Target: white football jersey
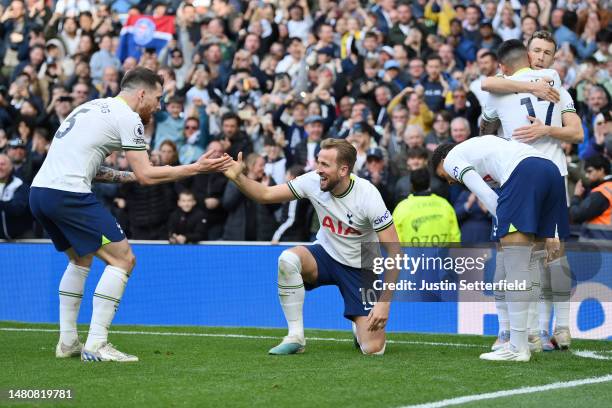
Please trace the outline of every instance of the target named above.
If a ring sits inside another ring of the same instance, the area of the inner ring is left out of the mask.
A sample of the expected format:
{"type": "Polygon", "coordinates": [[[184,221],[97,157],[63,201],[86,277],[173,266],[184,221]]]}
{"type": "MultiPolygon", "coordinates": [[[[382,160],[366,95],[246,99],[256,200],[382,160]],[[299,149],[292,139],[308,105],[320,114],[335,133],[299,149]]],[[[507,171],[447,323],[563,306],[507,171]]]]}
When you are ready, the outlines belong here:
{"type": "Polygon", "coordinates": [[[111,98],[97,99],[86,103],[74,109],[67,118],[63,121],[55,135],[46,158],[40,170],[33,181],[32,186],[49,188],[66,191],[82,193],[91,192],[91,183],[104,160],[112,151],[123,150],[146,150],[146,145],[144,137],[144,127],[139,115],[130,108],[122,98],[111,98]]]}
{"type": "Polygon", "coordinates": [[[504,184],[521,161],[529,157],[538,157],[545,158],[543,154],[529,145],[491,135],[471,138],[455,146],[448,154],[444,161],[443,167],[448,174],[456,180],[463,183],[463,176],[470,170],[475,170],[491,188],[495,188],[504,184]]]}
{"type": "MultiPolygon", "coordinates": [[[[551,69],[534,70],[525,68],[506,78],[518,81],[539,81],[545,78],[552,78],[551,86],[560,92],[560,102],[556,104],[540,99],[529,93],[515,93],[502,95],[498,94],[489,94],[483,113],[484,120],[492,121],[499,118],[503,129],[504,137],[511,138],[515,129],[529,125],[528,115],[538,118],[546,125],[558,127],[562,127],[562,114],[566,112],[575,112],[574,104],[572,98],[562,85],[561,81],[557,72],[551,69]]],[[[563,176],[567,175],[567,163],[564,152],[561,146],[561,140],[545,136],[530,144],[556,164],[563,176]]]]}
{"type": "Polygon", "coordinates": [[[392,215],[385,205],[377,188],[368,181],[352,174],[349,187],[346,192],[339,196],[335,196],[330,192],[323,192],[320,187],[320,178],[316,171],[311,171],[287,183],[296,198],[308,198],[315,208],[320,224],[316,242],[320,244],[333,259],[345,265],[361,269],[362,243],[373,243],[378,242],[377,232],[381,231],[389,227],[393,222],[392,215]]]}

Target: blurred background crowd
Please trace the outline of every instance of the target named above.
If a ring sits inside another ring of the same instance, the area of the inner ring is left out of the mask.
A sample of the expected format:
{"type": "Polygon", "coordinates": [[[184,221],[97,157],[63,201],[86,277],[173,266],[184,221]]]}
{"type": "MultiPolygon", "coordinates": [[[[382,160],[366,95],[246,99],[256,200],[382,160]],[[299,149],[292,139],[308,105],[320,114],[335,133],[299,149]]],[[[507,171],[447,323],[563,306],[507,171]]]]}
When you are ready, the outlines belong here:
{"type": "MultiPolygon", "coordinates": [[[[249,177],[266,184],[279,184],[315,168],[319,142],[326,138],[347,138],[358,150],[354,172],[376,184],[389,210],[406,211],[399,203],[410,195],[438,195],[450,209],[449,225],[459,225],[445,240],[488,242],[491,219],[483,205],[461,186],[449,186],[426,171],[430,154],[440,142],[459,142],[478,136],[480,115],[487,96],[480,88],[481,78],[499,73],[495,50],[502,41],[512,39],[527,41],[536,30],[551,30],[558,45],[554,66],[574,101],[586,134],[582,145],[564,145],[570,170],[569,192],[576,235],[580,235],[580,225],[596,217],[610,217],[612,187],[589,198],[594,188],[610,181],[610,159],[612,152],[610,26],[608,0],[541,0],[377,0],[189,0],[183,1],[3,0],[0,17],[0,239],[44,237],[44,232],[32,222],[27,206],[28,187],[41,164],[59,126],[75,107],[91,99],[116,96],[123,73],[138,64],[152,69],[164,78],[162,109],[144,131],[154,165],[190,164],[208,149],[233,155],[243,152],[249,177]]],[[[214,240],[311,241],[319,226],[310,205],[300,200],[282,205],[260,205],[245,198],[222,174],[209,174],[159,186],[96,184],[93,191],[116,217],[129,238],[181,243],[214,240]]],[[[105,165],[118,169],[129,168],[121,151],[108,156],[105,165]]]]}

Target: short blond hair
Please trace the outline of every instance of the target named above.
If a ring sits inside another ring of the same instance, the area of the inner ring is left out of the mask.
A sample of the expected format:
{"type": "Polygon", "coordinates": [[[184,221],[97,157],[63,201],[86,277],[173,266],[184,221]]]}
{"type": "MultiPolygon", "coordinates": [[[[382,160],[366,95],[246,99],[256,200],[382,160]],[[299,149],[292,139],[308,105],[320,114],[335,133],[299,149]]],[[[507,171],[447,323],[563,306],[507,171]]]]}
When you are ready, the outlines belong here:
{"type": "Polygon", "coordinates": [[[346,164],[351,172],[355,164],[357,152],[354,146],[350,143],[344,139],[338,139],[330,138],[321,142],[320,146],[321,150],[326,149],[335,149],[337,153],[337,158],[336,160],[339,165],[346,164]]]}

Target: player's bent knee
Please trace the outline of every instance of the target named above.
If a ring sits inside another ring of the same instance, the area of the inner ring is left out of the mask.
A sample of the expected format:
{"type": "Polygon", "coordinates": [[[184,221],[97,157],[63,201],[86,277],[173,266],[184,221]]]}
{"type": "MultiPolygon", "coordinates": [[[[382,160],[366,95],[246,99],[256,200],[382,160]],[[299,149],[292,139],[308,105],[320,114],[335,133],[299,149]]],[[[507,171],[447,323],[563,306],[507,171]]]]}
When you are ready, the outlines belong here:
{"type": "Polygon", "coordinates": [[[293,252],[289,250],[284,250],[281,254],[278,259],[278,272],[279,278],[285,278],[293,274],[300,274],[302,268],[301,261],[298,255],[293,252]]]}

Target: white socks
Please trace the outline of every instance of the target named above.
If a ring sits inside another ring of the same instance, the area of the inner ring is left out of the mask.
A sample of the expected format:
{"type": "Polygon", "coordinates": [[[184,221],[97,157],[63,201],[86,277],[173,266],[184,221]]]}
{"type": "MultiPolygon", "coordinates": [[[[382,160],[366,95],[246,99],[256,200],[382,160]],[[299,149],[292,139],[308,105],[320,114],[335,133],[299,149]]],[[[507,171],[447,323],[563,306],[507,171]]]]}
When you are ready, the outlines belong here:
{"type": "Polygon", "coordinates": [[[278,292],[279,298],[288,326],[288,335],[303,340],[304,338],[303,315],[303,307],[305,295],[304,283],[301,274],[302,267],[299,256],[290,251],[286,250],[281,253],[278,262],[278,292]]]}
{"type": "Polygon", "coordinates": [[[551,275],[550,269],[548,265],[543,265],[542,267],[541,280],[540,278],[541,288],[540,301],[538,305],[539,319],[539,330],[549,332],[549,327],[552,308],[552,298],[551,275]]]}
{"type": "MultiPolygon", "coordinates": [[[[508,309],[505,297],[505,291],[501,290],[499,291],[494,291],[495,303],[497,311],[499,326],[499,335],[503,331],[510,331],[510,324],[508,314],[508,309]]],[[[499,282],[507,278],[503,259],[503,251],[498,250],[496,256],[496,261],[494,277],[494,282],[499,282]]]]}
{"type": "Polygon", "coordinates": [[[516,281],[521,284],[526,281],[527,290],[520,290],[506,291],[506,298],[510,323],[510,343],[516,350],[523,350],[527,349],[528,345],[527,327],[529,303],[533,300],[533,288],[530,267],[532,260],[531,254],[532,250],[531,246],[517,246],[504,246],[504,265],[507,272],[507,278],[508,282],[512,282],[516,281]]]}
{"type": "Polygon", "coordinates": [[[77,327],[77,320],[83,294],[85,282],[90,270],[90,267],[84,267],[69,263],[60,282],[59,289],[59,306],[60,328],[60,341],[66,345],[72,345],[78,340],[77,327]]]}
{"type": "Polygon", "coordinates": [[[550,269],[552,293],[556,323],[555,324],[556,327],[569,327],[569,313],[572,278],[568,261],[566,256],[564,256],[549,263],[550,269]]]}
{"type": "Polygon", "coordinates": [[[88,338],[85,347],[88,350],[96,350],[99,344],[107,342],[108,330],[113,319],[118,306],[125,289],[129,275],[126,271],[116,267],[108,265],[105,269],[101,277],[95,290],[93,301],[93,311],[88,338]]]}

